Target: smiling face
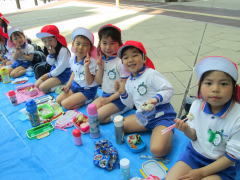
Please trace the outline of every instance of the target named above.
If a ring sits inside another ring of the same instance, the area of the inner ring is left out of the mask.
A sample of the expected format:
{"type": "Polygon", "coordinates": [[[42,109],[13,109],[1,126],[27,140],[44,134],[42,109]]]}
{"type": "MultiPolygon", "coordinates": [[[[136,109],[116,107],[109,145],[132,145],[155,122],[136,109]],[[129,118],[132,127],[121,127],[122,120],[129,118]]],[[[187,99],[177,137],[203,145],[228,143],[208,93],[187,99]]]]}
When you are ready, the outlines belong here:
{"type": "Polygon", "coordinates": [[[110,36],[106,37],[107,36],[103,36],[100,42],[100,48],[102,52],[107,58],[112,56],[116,55],[118,50],[120,46],[118,42],[113,40],[110,36]]]}
{"type": "Polygon", "coordinates": [[[19,32],[14,32],[13,34],[12,32],[11,38],[10,36],[11,40],[16,47],[19,48],[26,42],[26,39],[23,33],[19,32]]]}
{"type": "Polygon", "coordinates": [[[126,69],[135,76],[141,69],[144,65],[146,60],[144,59],[146,59],[141,52],[141,51],[134,47],[130,47],[125,50],[122,55],[122,61],[126,69]]]}
{"type": "Polygon", "coordinates": [[[47,49],[56,48],[57,44],[57,41],[55,37],[53,35],[52,37],[48,37],[42,38],[42,41],[44,45],[47,49]]]}
{"type": "Polygon", "coordinates": [[[77,57],[77,59],[81,60],[83,57],[87,56],[87,53],[90,53],[91,48],[91,44],[89,40],[83,36],[77,36],[74,40],[72,45],[75,52],[74,52],[77,57]]]}
{"type": "Polygon", "coordinates": [[[223,72],[219,71],[213,71],[206,75],[206,76],[201,83],[200,90],[200,94],[204,100],[208,102],[211,106],[211,109],[213,113],[215,113],[219,112],[228,101],[232,98],[234,86],[233,85],[233,81],[230,76],[223,72]]]}

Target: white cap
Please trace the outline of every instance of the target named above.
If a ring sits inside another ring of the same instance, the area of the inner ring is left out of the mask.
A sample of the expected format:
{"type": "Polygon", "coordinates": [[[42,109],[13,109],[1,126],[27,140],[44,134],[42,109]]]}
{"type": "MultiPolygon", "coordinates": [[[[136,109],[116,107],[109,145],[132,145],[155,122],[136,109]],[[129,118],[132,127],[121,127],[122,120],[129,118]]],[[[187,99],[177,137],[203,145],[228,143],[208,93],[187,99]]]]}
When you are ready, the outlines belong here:
{"type": "Polygon", "coordinates": [[[238,71],[237,64],[228,59],[224,57],[218,56],[210,56],[208,57],[207,57],[198,62],[195,67],[195,71],[198,79],[200,80],[201,77],[205,72],[215,70],[224,72],[228,74],[236,81],[238,80],[238,71]]]}
{"type": "Polygon", "coordinates": [[[113,121],[115,126],[118,127],[122,127],[123,125],[123,116],[119,115],[118,115],[114,117],[113,121]]]}
{"type": "Polygon", "coordinates": [[[130,167],[130,161],[126,158],[124,158],[120,160],[120,167],[125,169],[130,167]]]}
{"type": "Polygon", "coordinates": [[[8,32],[8,36],[11,37],[12,33],[16,32],[20,32],[23,33],[23,30],[21,28],[15,27],[13,27],[9,29],[8,32]]]}
{"type": "Polygon", "coordinates": [[[94,37],[93,35],[88,29],[80,27],[81,28],[75,28],[77,29],[73,30],[72,35],[72,40],[74,40],[76,36],[80,36],[80,35],[85,37],[90,41],[93,46],[94,44],[94,37]]]}

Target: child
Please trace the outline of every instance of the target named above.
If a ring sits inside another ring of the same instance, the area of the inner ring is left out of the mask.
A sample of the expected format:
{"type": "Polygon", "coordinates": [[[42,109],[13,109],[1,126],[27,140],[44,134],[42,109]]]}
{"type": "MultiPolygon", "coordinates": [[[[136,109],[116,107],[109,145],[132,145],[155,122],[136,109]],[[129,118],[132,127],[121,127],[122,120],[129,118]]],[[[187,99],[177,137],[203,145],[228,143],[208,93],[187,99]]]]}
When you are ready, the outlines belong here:
{"type": "Polygon", "coordinates": [[[10,76],[15,78],[23,75],[26,73],[26,69],[31,65],[31,61],[33,60],[34,48],[31,44],[28,44],[25,36],[22,30],[19,28],[11,27],[13,28],[9,29],[8,35],[10,39],[8,44],[9,50],[8,59],[9,59],[13,62],[10,68],[9,67],[10,75],[10,76]]]}
{"type": "Polygon", "coordinates": [[[128,41],[118,50],[118,55],[122,60],[123,64],[127,71],[131,73],[130,77],[127,79],[125,87],[122,82],[119,89],[120,96],[123,103],[127,106],[131,108],[134,106],[137,108],[137,113],[129,116],[125,118],[124,123],[124,132],[130,133],[135,132],[141,132],[149,130],[152,130],[150,149],[153,154],[158,157],[166,155],[170,151],[171,147],[172,131],[164,135],[161,134],[161,130],[173,124],[176,117],[176,114],[171,104],[170,105],[170,100],[173,94],[173,88],[171,84],[158,72],[152,68],[150,59],[146,55],[146,51],[142,43],[135,41],[128,41]],[[152,108],[143,110],[143,107],[147,107],[147,106],[152,108]],[[144,123],[138,123],[140,122],[146,122],[144,123]]]}
{"type": "Polygon", "coordinates": [[[70,57],[70,53],[68,49],[67,48],[67,43],[65,37],[61,36],[58,29],[55,25],[45,25],[41,30],[41,32],[36,34],[36,36],[42,40],[44,44],[44,48],[48,50],[47,63],[51,65],[51,70],[50,72],[43,75],[36,81],[35,85],[41,90],[46,93],[47,93],[53,88],[59,85],[64,84],[69,80],[71,73],[69,61],[70,57]]]}
{"type": "Polygon", "coordinates": [[[5,65],[7,61],[6,59],[7,59],[6,57],[7,53],[7,49],[6,45],[8,37],[8,34],[3,32],[3,29],[4,28],[0,27],[0,62],[5,65]]]}
{"type": "Polygon", "coordinates": [[[188,145],[182,156],[169,172],[166,178],[170,180],[179,179],[212,179],[235,180],[236,170],[235,162],[239,161],[240,157],[240,145],[239,141],[240,137],[240,118],[239,91],[239,87],[236,83],[238,79],[238,72],[236,64],[224,57],[213,56],[215,57],[207,57],[202,60],[196,65],[195,70],[199,82],[198,95],[200,98],[195,100],[190,108],[190,112],[193,116],[193,120],[185,122],[178,119],[176,121],[176,127],[183,132],[192,140],[188,145]]]}
{"type": "Polygon", "coordinates": [[[98,32],[99,39],[99,43],[98,47],[100,56],[100,60],[97,61],[98,67],[97,72],[95,78],[96,82],[101,85],[103,92],[102,96],[96,99],[93,103],[97,105],[98,111],[98,117],[101,123],[106,123],[110,121],[110,116],[120,111],[124,110],[125,106],[121,101],[119,97],[119,93],[115,90],[114,85],[116,82],[118,80],[126,78],[127,76],[123,74],[121,68],[122,64],[120,59],[117,56],[117,52],[119,48],[122,44],[121,35],[121,31],[118,27],[108,24],[101,27],[98,32]]]}
{"type": "Polygon", "coordinates": [[[10,22],[4,17],[2,13],[0,13],[0,27],[2,27],[4,32],[4,33],[8,33],[8,25],[10,22]]]}
{"type": "Polygon", "coordinates": [[[72,36],[73,43],[72,44],[72,48],[75,55],[70,59],[70,63],[72,74],[67,84],[63,88],[64,92],[60,94],[57,98],[57,102],[67,109],[74,109],[78,108],[86,103],[86,101],[90,101],[94,99],[97,91],[97,84],[94,80],[97,65],[95,59],[90,57],[91,53],[94,49],[94,37],[92,33],[88,30],[84,28],[78,28],[73,31],[72,36]]]}

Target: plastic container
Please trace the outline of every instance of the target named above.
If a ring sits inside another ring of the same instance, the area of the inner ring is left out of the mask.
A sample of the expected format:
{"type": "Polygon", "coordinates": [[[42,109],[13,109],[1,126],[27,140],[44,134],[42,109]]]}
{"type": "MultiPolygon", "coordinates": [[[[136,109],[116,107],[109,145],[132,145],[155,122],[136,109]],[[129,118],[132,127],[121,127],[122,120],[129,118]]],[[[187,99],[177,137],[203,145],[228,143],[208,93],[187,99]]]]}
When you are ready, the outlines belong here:
{"type": "Polygon", "coordinates": [[[143,141],[141,137],[141,135],[137,134],[130,134],[132,135],[128,135],[127,138],[126,142],[127,142],[128,147],[132,152],[137,153],[141,152],[146,148],[146,144],[143,141]]]}
{"type": "Polygon", "coordinates": [[[53,109],[49,104],[42,104],[37,107],[37,108],[39,116],[43,119],[47,119],[52,118],[54,114],[54,110],[53,109]]]}
{"type": "Polygon", "coordinates": [[[27,102],[26,105],[26,109],[28,113],[29,119],[31,123],[32,126],[35,127],[39,125],[40,125],[40,121],[38,113],[37,108],[36,102],[33,100],[31,100],[27,102]]]}
{"type": "Polygon", "coordinates": [[[90,127],[90,137],[93,138],[98,138],[102,135],[100,133],[99,122],[98,117],[97,108],[95,104],[89,104],[87,107],[88,118],[90,127]]]}
{"type": "Polygon", "coordinates": [[[9,97],[11,103],[15,105],[17,104],[16,92],[12,90],[11,89],[8,93],[8,97],[9,97]]]}
{"type": "Polygon", "coordinates": [[[120,166],[121,176],[121,180],[129,180],[130,178],[130,161],[126,158],[124,158],[120,160],[120,166]]]}
{"type": "Polygon", "coordinates": [[[11,81],[8,68],[4,67],[3,66],[0,70],[0,72],[1,78],[3,83],[10,83],[11,81]]]}
{"type": "Polygon", "coordinates": [[[81,131],[81,133],[89,133],[90,129],[90,126],[88,121],[88,117],[85,115],[81,113],[80,112],[77,116],[76,114],[76,118],[75,116],[72,121],[75,127],[81,131]],[[81,122],[79,122],[79,118],[81,117],[82,118],[81,122]]]}
{"type": "Polygon", "coordinates": [[[72,132],[72,134],[74,138],[75,145],[80,146],[78,145],[82,145],[81,132],[79,129],[74,129],[72,132]]]}
{"type": "Polygon", "coordinates": [[[152,175],[156,176],[161,179],[164,179],[167,173],[167,167],[162,163],[160,163],[155,160],[149,160],[145,162],[142,165],[142,172],[145,176],[149,177],[148,176],[152,175]]]}
{"type": "Polygon", "coordinates": [[[119,115],[117,115],[116,117],[115,115],[113,122],[114,122],[115,130],[115,135],[116,143],[119,144],[123,144],[124,142],[124,138],[123,123],[123,116],[119,115]]]}
{"type": "Polygon", "coordinates": [[[30,139],[40,139],[49,135],[51,131],[52,132],[54,129],[54,128],[51,123],[47,123],[43,124],[37,127],[31,129],[26,132],[27,137],[30,139]]]}

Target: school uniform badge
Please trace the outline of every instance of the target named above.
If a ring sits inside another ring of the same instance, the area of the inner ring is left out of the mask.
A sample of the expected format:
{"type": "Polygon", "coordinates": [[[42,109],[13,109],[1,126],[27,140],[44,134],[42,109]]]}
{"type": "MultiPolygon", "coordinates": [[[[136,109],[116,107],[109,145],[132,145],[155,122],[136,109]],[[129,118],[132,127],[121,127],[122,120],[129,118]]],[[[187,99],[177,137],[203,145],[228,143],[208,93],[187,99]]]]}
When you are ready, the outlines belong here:
{"type": "Polygon", "coordinates": [[[116,79],[116,73],[115,69],[111,69],[113,70],[108,71],[108,75],[109,79],[113,80],[116,79]]]}
{"type": "Polygon", "coordinates": [[[142,83],[138,85],[137,89],[138,93],[142,96],[146,94],[147,92],[147,87],[144,83],[143,81],[142,83]]]}

